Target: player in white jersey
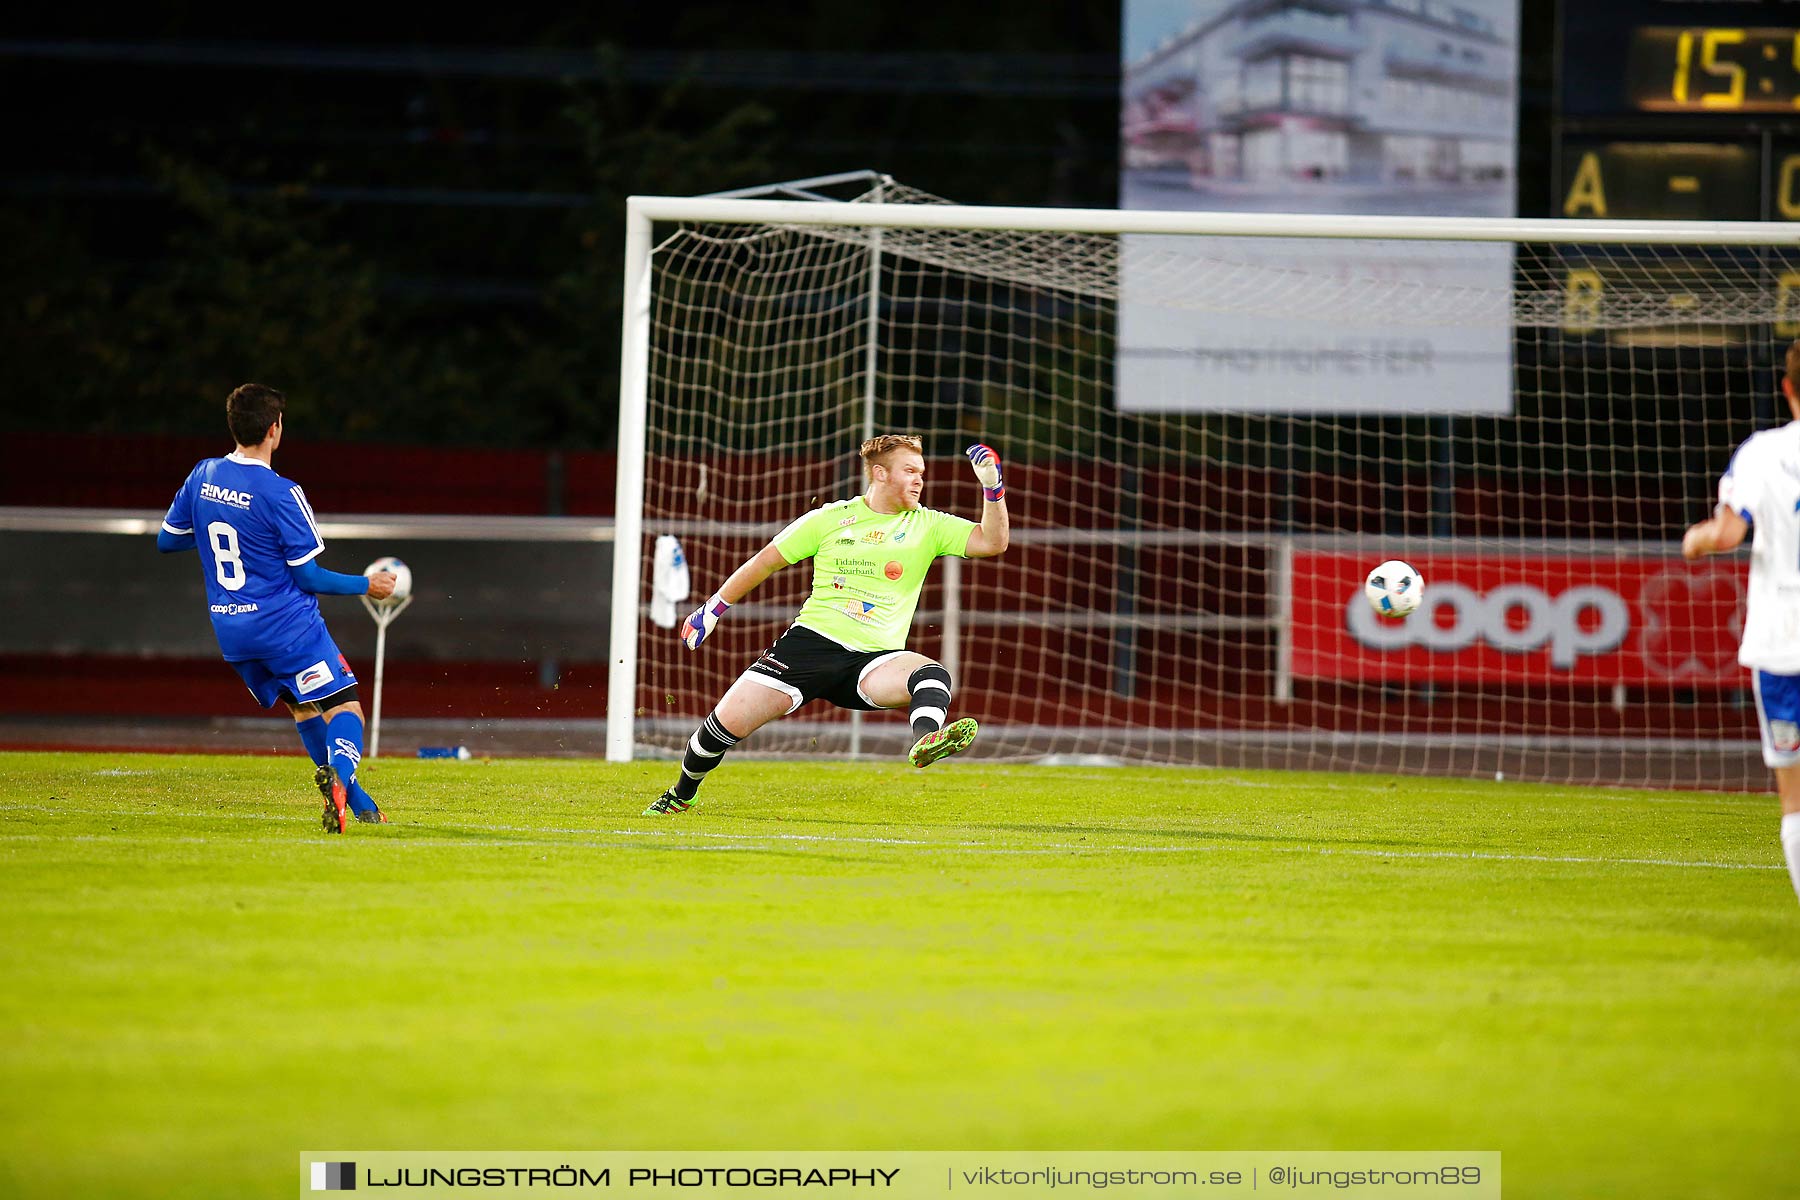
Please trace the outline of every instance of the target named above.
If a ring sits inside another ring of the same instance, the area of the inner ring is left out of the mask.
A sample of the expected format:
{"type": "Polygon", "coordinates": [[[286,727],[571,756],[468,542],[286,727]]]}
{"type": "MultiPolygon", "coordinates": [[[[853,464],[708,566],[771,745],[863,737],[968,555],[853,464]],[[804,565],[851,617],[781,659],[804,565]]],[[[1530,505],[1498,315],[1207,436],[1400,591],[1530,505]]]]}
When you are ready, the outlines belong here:
{"type": "Polygon", "coordinates": [[[926,467],[919,438],[889,434],[867,440],[859,449],[869,487],[863,496],[824,505],[794,520],[754,557],[742,565],[683,624],[679,633],[689,650],[697,648],[727,610],[779,569],[810,558],[815,569],[811,593],[790,628],[739,677],[689,741],[676,783],[645,810],[645,815],[668,815],[689,809],[703,777],[743,738],[816,698],[852,711],[908,708],[915,741],[908,760],[921,767],[966,749],[977,735],[977,723],[969,717],[946,725],[953,681],[944,666],[904,647],[927,571],[939,556],[982,558],[1001,555],[1010,543],[1010,525],[999,458],[989,446],[977,444],[966,451],[985,496],[980,524],[921,505],[926,467]]]}
{"type": "Polygon", "coordinates": [[[273,471],[272,457],[282,438],[285,398],[281,392],[255,383],[234,389],[226,403],[227,422],[238,445],[230,455],[199,462],[175,496],[157,538],[162,553],[198,550],[212,624],[222,652],[263,708],[283,700],[316,767],[314,782],[324,797],[323,828],[341,834],[350,815],[368,824],[387,820],[355,778],[363,743],[363,719],[353,672],[324,625],[316,598],[318,594],[368,595],[378,600],[392,594],[394,574],[348,575],[324,570],[316,560],[325,546],[302,488],[273,471]]]}
{"type": "Polygon", "coordinates": [[[1686,530],[1681,551],[1688,560],[1734,549],[1754,529],[1746,613],[1739,654],[1740,664],[1751,669],[1765,762],[1773,770],[1782,809],[1780,837],[1796,893],[1800,896],[1800,339],[1787,348],[1781,391],[1792,419],[1780,428],[1756,432],[1738,448],[1720,482],[1718,506],[1712,517],[1686,530]]]}

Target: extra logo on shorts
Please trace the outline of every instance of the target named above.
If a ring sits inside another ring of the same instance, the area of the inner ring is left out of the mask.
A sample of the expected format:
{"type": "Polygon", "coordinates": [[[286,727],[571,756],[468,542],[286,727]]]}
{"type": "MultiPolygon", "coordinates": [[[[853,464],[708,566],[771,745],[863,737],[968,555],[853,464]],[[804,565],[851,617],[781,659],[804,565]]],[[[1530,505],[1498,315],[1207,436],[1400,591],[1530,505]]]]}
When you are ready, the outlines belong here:
{"type": "Polygon", "coordinates": [[[335,677],[330,666],[322,660],[298,673],[295,678],[296,687],[299,694],[304,695],[320,688],[333,681],[335,677]]]}

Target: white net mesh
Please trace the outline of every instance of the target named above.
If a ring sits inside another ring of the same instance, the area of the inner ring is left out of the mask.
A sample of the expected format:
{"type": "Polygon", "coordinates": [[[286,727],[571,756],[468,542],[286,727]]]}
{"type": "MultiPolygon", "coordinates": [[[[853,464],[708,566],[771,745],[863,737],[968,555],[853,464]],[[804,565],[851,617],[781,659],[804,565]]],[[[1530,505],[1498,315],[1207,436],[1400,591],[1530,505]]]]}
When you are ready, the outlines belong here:
{"type": "MultiPolygon", "coordinates": [[[[909,647],[947,662],[959,680],[953,713],[982,719],[981,755],[1399,770],[1592,782],[1764,786],[1746,680],[1733,664],[1742,560],[1685,566],[1674,551],[1682,526],[1704,515],[1732,446],[1773,417],[1780,355],[1800,318],[1800,255],[1793,248],[1376,242],[1164,237],[720,224],[667,230],[653,257],[644,536],[678,533],[692,565],[696,604],[785,523],[818,504],[863,490],[856,446],[871,432],[915,432],[925,439],[931,479],[926,504],[978,518],[981,499],[960,449],[981,439],[1005,459],[1015,544],[1000,560],[939,563],[925,589],[909,647]],[[1490,413],[1320,412],[1316,394],[1349,377],[1406,379],[1462,355],[1502,382],[1490,413]],[[1364,571],[1396,556],[1415,563],[1427,582],[1427,608],[1399,627],[1374,622],[1359,598],[1364,571]],[[1202,331],[1157,353],[1174,364],[1133,376],[1120,328],[1202,331]],[[1233,349],[1234,321],[1279,319],[1282,337],[1233,349]]],[[[698,654],[646,620],[640,626],[637,741],[675,751],[736,675],[788,625],[810,585],[810,563],[778,574],[729,614],[698,654]]],[[[818,703],[759,732],[746,749],[788,754],[897,753],[909,742],[902,713],[860,719],[818,703]]],[[[942,203],[888,181],[868,199],[942,203]]]]}

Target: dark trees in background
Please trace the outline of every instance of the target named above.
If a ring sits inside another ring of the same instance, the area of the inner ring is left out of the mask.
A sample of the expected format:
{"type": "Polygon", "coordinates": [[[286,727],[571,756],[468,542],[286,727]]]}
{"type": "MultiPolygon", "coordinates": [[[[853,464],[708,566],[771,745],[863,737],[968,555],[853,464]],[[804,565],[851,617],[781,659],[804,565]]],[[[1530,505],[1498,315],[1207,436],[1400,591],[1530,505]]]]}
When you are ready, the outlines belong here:
{"type": "Polygon", "coordinates": [[[16,128],[10,184],[0,188],[0,355],[8,363],[7,424],[24,429],[214,432],[225,392],[251,377],[284,389],[311,437],[547,447],[604,447],[614,430],[623,198],[634,193],[694,194],[868,166],[964,203],[1111,205],[1115,194],[1117,3],[772,7],[747,20],[744,5],[713,3],[631,15],[642,28],[488,12],[481,27],[414,26],[393,18],[311,32],[286,24],[215,26],[183,12],[141,15],[134,26],[21,28],[0,71],[0,91],[16,128]],[[414,67],[369,51],[435,48],[414,67]],[[201,47],[209,59],[170,64],[201,47]]]}

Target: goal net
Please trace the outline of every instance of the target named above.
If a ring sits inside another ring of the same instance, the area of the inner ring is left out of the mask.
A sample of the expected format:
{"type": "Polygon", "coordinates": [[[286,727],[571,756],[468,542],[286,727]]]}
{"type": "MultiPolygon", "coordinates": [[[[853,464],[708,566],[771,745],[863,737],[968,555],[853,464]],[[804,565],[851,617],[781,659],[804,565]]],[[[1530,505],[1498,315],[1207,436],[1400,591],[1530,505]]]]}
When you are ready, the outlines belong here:
{"type": "MultiPolygon", "coordinates": [[[[676,753],[727,686],[790,622],[812,583],[810,562],[777,574],[729,614],[697,653],[650,619],[654,539],[679,537],[693,578],[682,617],[795,516],[864,489],[856,447],[875,432],[917,433],[927,446],[927,505],[978,519],[982,497],[960,452],[975,440],[995,446],[1005,463],[1014,542],[999,560],[940,560],[924,589],[909,646],[948,664],[957,682],[953,715],[980,718],[979,755],[1028,761],[1105,761],[1348,770],[1672,786],[1766,787],[1747,675],[1734,661],[1748,561],[1741,555],[1683,563],[1680,530],[1706,515],[1733,446],[1775,422],[1781,353],[1800,328],[1800,251],[1780,228],[960,208],[884,179],[854,202],[634,199],[625,332],[609,757],[676,753]],[[1399,557],[1424,577],[1425,606],[1401,624],[1378,621],[1361,597],[1366,571],[1399,557]]],[[[894,755],[910,743],[903,714],[850,715],[818,702],[758,732],[745,749],[784,755],[894,755]]]]}

